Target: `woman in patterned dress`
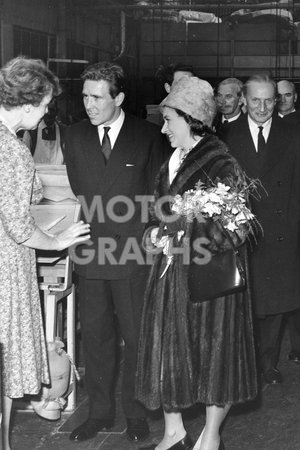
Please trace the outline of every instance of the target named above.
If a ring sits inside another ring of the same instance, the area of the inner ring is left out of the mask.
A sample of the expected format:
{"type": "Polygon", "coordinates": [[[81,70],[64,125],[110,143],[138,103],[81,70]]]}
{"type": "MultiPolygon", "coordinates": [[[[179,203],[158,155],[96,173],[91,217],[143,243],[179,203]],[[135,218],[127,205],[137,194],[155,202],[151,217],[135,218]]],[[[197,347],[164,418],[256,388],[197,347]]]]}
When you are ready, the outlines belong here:
{"type": "Polygon", "coordinates": [[[29,149],[16,136],[17,131],[34,129],[47,111],[47,107],[53,96],[58,95],[60,90],[58,80],[47,68],[41,60],[35,60],[23,57],[17,57],[6,64],[0,71],[0,286],[0,316],[1,320],[0,331],[1,371],[3,402],[3,413],[2,430],[5,450],[10,450],[9,431],[12,399],[22,397],[26,394],[38,394],[42,383],[49,383],[49,377],[36,271],[35,249],[61,250],[89,238],[89,226],[81,222],[74,224],[58,235],[51,235],[38,228],[30,212],[30,204],[39,202],[42,197],[42,186],[36,174],[34,164],[29,149]]]}

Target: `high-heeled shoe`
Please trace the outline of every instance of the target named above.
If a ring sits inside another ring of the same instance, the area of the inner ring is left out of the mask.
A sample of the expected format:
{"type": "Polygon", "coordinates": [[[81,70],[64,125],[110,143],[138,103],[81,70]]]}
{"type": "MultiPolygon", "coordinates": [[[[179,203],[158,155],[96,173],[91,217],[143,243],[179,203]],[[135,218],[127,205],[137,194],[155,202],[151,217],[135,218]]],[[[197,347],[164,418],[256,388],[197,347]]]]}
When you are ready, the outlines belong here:
{"type": "Polygon", "coordinates": [[[204,427],[195,445],[194,444],[193,450],[200,450],[202,439],[202,437],[204,433],[205,427],[204,427]]]}
{"type": "MultiPolygon", "coordinates": [[[[188,434],[186,434],[184,438],[177,442],[173,445],[166,450],[191,450],[193,446],[192,440],[188,434]]],[[[155,450],[157,446],[157,444],[152,444],[149,446],[140,447],[139,450],[155,450]]]]}
{"type": "MultiPolygon", "coordinates": [[[[204,432],[204,428],[197,442],[193,448],[193,450],[200,450],[202,438],[204,432]]],[[[218,450],[225,450],[225,446],[221,438],[220,441],[219,445],[218,450]]]]}

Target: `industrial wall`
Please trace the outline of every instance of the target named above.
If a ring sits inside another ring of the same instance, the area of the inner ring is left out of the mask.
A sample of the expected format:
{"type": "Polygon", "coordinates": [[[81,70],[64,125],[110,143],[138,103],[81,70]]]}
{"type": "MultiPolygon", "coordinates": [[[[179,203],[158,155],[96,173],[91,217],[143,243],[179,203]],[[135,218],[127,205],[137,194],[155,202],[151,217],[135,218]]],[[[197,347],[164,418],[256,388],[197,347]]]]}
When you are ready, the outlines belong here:
{"type": "MultiPolygon", "coordinates": [[[[57,73],[63,84],[68,109],[76,109],[79,117],[81,113],[80,85],[79,77],[86,64],[102,60],[113,60],[122,64],[130,80],[130,94],[126,105],[131,111],[142,115],[146,104],[157,103],[164,92],[155,77],[156,70],[161,65],[183,62],[193,65],[197,75],[214,83],[222,78],[234,76],[242,79],[259,70],[268,70],[277,78],[290,78],[297,82],[300,77],[300,36],[298,23],[281,16],[281,9],[265,17],[258,17],[251,23],[245,21],[243,17],[239,17],[239,21],[224,20],[211,23],[201,23],[195,20],[178,20],[179,11],[161,11],[161,16],[152,14],[150,9],[141,10],[115,6],[120,2],[109,1],[106,9],[103,5],[107,2],[76,0],[0,0],[0,65],[18,54],[41,58],[57,73]]],[[[282,10],[288,18],[290,11],[282,10]]]]}

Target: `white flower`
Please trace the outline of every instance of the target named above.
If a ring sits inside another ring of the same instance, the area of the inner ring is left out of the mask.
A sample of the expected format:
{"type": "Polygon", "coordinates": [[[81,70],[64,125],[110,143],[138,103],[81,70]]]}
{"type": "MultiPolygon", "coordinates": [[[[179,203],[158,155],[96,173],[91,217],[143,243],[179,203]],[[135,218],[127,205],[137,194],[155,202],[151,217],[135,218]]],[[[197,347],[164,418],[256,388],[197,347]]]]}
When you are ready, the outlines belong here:
{"type": "Polygon", "coordinates": [[[222,183],[218,182],[217,185],[216,189],[215,189],[217,194],[222,196],[226,195],[231,188],[229,187],[231,186],[228,186],[222,183]]]}
{"type": "Polygon", "coordinates": [[[202,210],[203,213],[207,213],[209,217],[213,217],[215,215],[220,215],[221,213],[221,209],[218,205],[211,202],[210,204],[209,202],[205,204],[202,210]]]}
{"type": "Polygon", "coordinates": [[[235,222],[229,221],[231,222],[229,222],[225,225],[223,226],[230,231],[234,232],[235,231],[239,228],[238,227],[235,222]]]}
{"type": "Polygon", "coordinates": [[[234,231],[238,229],[239,225],[255,218],[246,205],[245,192],[235,192],[232,187],[220,182],[215,186],[205,189],[203,183],[199,182],[194,189],[186,191],[181,197],[178,193],[174,198],[174,201],[171,207],[172,211],[177,214],[186,217],[188,222],[196,218],[202,221],[204,217],[216,218],[220,220],[229,231],[234,231]]]}
{"type": "Polygon", "coordinates": [[[254,214],[250,212],[250,210],[246,209],[248,210],[244,210],[238,213],[236,217],[236,221],[241,223],[246,222],[253,219],[254,218],[254,214]]]}

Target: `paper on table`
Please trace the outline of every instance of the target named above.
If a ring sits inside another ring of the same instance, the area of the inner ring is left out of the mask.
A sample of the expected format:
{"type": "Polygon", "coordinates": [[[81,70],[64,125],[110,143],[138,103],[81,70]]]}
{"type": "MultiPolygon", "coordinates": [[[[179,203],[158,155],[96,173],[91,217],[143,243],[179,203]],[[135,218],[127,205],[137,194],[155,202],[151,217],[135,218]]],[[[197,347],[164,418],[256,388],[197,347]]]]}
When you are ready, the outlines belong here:
{"type": "Polygon", "coordinates": [[[42,182],[43,186],[44,198],[50,200],[58,202],[65,200],[71,202],[78,201],[71,189],[65,165],[56,165],[36,164],[36,168],[38,175],[42,182]]]}
{"type": "Polygon", "coordinates": [[[44,229],[47,231],[48,231],[55,226],[64,219],[67,217],[64,215],[60,217],[59,217],[51,222],[46,226],[48,227],[44,229]]]}
{"type": "Polygon", "coordinates": [[[38,226],[42,229],[46,231],[51,229],[51,233],[56,234],[64,230],[74,223],[79,220],[80,212],[80,204],[55,204],[51,203],[51,204],[42,203],[40,204],[31,206],[31,212],[38,226]]]}

